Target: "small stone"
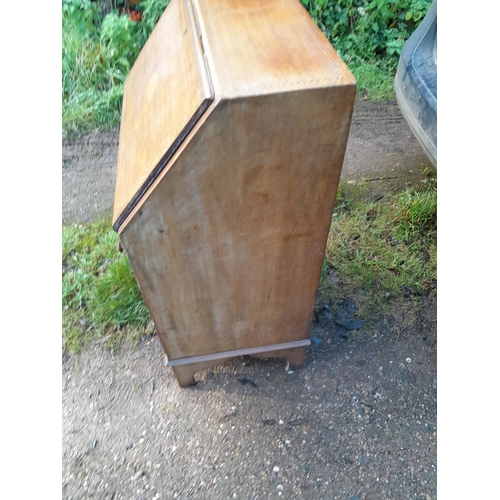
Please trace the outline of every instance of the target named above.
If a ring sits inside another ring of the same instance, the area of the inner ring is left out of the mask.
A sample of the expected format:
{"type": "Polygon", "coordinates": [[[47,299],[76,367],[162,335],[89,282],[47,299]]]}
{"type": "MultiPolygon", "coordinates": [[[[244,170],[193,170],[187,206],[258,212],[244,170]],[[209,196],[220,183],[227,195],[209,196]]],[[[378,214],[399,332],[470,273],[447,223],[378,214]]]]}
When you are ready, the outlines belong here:
{"type": "Polygon", "coordinates": [[[301,426],[307,424],[307,420],[302,418],[298,418],[291,421],[289,421],[287,425],[290,426],[301,426]]]}
{"type": "Polygon", "coordinates": [[[280,471],[280,468],[277,466],[276,465],[273,469],[273,473],[274,472],[276,473],[280,471]]]}
{"type": "Polygon", "coordinates": [[[313,343],[317,345],[321,343],[323,341],[320,338],[316,337],[312,337],[312,339],[313,343]]]}
{"type": "Polygon", "coordinates": [[[279,425],[283,425],[284,423],[284,421],[283,420],[279,420],[278,424],[279,422],[279,425]]]}
{"type": "Polygon", "coordinates": [[[338,325],[335,328],[335,333],[337,338],[342,339],[347,338],[348,336],[348,330],[342,326],[338,325]]]}
{"type": "Polygon", "coordinates": [[[294,371],[290,370],[288,372],[289,375],[293,374],[293,372],[294,371]]]}
{"type": "Polygon", "coordinates": [[[342,326],[348,330],[355,330],[361,328],[364,324],[364,320],[357,320],[353,321],[345,319],[336,319],[335,321],[338,325],[342,326]]]}
{"type": "Polygon", "coordinates": [[[139,471],[135,474],[136,475],[132,477],[132,481],[138,480],[137,479],[145,474],[143,470],[139,471]]]}
{"type": "Polygon", "coordinates": [[[340,278],[334,273],[332,272],[329,277],[330,282],[333,284],[338,284],[340,282],[340,278]]]}
{"type": "Polygon", "coordinates": [[[283,490],[283,485],[279,484],[277,487],[278,490],[281,491],[283,490]]]}
{"type": "Polygon", "coordinates": [[[276,422],[275,419],[268,419],[263,421],[263,425],[272,426],[270,425],[275,425],[276,422]]]}
{"type": "Polygon", "coordinates": [[[254,381],[245,377],[241,377],[243,378],[238,378],[238,381],[243,385],[249,384],[250,385],[253,387],[257,387],[257,383],[254,381]]]}

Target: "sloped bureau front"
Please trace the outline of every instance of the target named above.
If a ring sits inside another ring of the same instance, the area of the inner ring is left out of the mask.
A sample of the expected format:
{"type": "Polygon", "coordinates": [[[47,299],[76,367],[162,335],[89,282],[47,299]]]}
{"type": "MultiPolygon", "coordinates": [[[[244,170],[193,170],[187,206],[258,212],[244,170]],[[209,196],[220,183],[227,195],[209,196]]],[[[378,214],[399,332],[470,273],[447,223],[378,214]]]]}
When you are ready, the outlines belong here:
{"type": "MultiPolygon", "coordinates": [[[[298,62],[281,66],[287,70],[279,77],[292,85],[251,86],[243,69],[236,70],[227,54],[224,63],[235,93],[226,88],[227,74],[219,75],[216,60],[217,42],[211,37],[210,16],[194,4],[215,98],[119,227],[119,235],[155,324],[160,341],[180,384],[193,384],[195,371],[235,355],[248,354],[285,357],[294,366],[301,365],[307,347],[317,288],[348,135],[355,93],[355,82],[330,45],[322,72],[331,76],[329,85],[307,84],[303,70],[296,68],[301,78],[289,73],[298,62]],[[249,95],[244,95],[243,86],[249,86],[249,95]]],[[[274,0],[273,20],[281,5],[287,9],[284,22],[296,29],[295,12],[305,13],[299,3],[274,0]]],[[[241,36],[245,41],[258,36],[262,19],[250,29],[247,18],[241,36]]],[[[225,4],[226,10],[237,4],[240,17],[245,15],[244,3],[217,0],[217,5],[225,4]]],[[[318,30],[312,38],[308,28],[304,38],[315,46],[314,57],[318,57],[318,30]]],[[[275,60],[282,53],[275,47],[275,60]]],[[[256,2],[250,1],[246,5],[255,8],[256,2]]],[[[285,24],[281,38],[288,32],[285,24]]],[[[206,9],[210,1],[202,2],[206,9]]]]}
{"type": "Polygon", "coordinates": [[[128,76],[125,84],[118,154],[118,162],[113,219],[115,230],[119,228],[179,147],[187,135],[213,100],[213,92],[192,10],[186,2],[174,1],[159,21],[128,76]]]}

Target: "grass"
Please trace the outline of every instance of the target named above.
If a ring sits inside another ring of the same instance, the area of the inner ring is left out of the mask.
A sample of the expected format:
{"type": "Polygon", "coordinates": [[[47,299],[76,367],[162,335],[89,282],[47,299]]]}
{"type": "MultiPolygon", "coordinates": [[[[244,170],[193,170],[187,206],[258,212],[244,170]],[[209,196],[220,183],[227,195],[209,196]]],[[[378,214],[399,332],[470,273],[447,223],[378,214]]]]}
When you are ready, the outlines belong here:
{"type": "Polygon", "coordinates": [[[78,352],[92,341],[105,338],[109,347],[114,347],[124,338],[135,341],[145,332],[150,322],[150,316],[132,272],[128,259],[118,248],[118,236],[112,229],[109,222],[100,221],[92,224],[84,225],[62,226],[62,303],[63,337],[65,349],[78,352]]]}
{"type": "Polygon", "coordinates": [[[431,4],[430,0],[301,0],[315,22],[357,79],[359,93],[371,101],[395,100],[393,82],[400,56],[405,42],[411,35],[425,16],[431,4]]]}
{"type": "Polygon", "coordinates": [[[381,68],[377,65],[366,63],[358,64],[353,64],[348,67],[355,77],[357,82],[357,91],[363,95],[369,100],[373,102],[379,102],[395,100],[394,85],[394,70],[381,68]]]}
{"type": "Polygon", "coordinates": [[[360,309],[360,314],[369,314],[377,310],[382,312],[388,309],[392,301],[404,297],[418,297],[424,295],[437,295],[437,192],[435,178],[423,180],[419,188],[412,188],[376,202],[366,202],[367,183],[343,184],[340,189],[328,239],[319,291],[322,300],[328,299],[334,303],[347,296],[355,297],[360,309]]]}
{"type": "MultiPolygon", "coordinates": [[[[388,309],[392,301],[401,298],[436,294],[436,223],[437,201],[435,179],[429,178],[419,186],[385,198],[377,202],[367,203],[368,182],[341,183],[332,221],[318,293],[320,304],[329,299],[333,304],[347,296],[354,298],[359,306],[359,315],[366,316],[373,312],[388,309]]],[[[113,349],[126,339],[135,342],[150,329],[150,317],[126,256],[118,250],[118,237],[107,220],[90,224],[63,227],[62,272],[63,337],[65,349],[78,352],[95,340],[104,339],[107,346],[113,349]]]]}
{"type": "Polygon", "coordinates": [[[63,112],[62,117],[63,131],[66,136],[96,128],[103,130],[114,128],[119,125],[123,95],[124,81],[140,51],[170,0],[143,0],[137,8],[143,17],[140,22],[133,21],[126,15],[120,15],[119,7],[125,7],[125,1],[108,1],[92,2],[88,0],[63,0],[62,61],[62,90],[63,112]]]}

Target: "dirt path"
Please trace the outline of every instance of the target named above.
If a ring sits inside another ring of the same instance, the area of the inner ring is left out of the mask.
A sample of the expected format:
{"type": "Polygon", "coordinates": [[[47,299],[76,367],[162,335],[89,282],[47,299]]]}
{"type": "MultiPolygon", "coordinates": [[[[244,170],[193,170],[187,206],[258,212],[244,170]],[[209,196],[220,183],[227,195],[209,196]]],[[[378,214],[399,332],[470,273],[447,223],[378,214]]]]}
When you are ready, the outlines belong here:
{"type": "MultiPolygon", "coordinates": [[[[303,370],[287,373],[284,361],[237,358],[215,369],[199,373],[196,387],[180,390],[170,370],[163,366],[163,354],[155,336],[145,336],[137,348],[124,346],[113,356],[97,343],[80,356],[64,355],[62,363],[63,397],[62,490],[64,499],[178,499],[275,498],[334,499],[436,499],[436,302],[423,296],[419,308],[404,301],[394,306],[392,313],[384,318],[372,318],[373,326],[341,339],[330,316],[325,312],[311,328],[316,341],[309,348],[303,370]]],[[[395,105],[374,105],[357,100],[343,173],[343,179],[370,178],[373,190],[382,193],[419,181],[423,168],[431,166],[395,105]]],[[[118,135],[112,133],[90,135],[63,144],[63,222],[87,222],[111,214],[118,135]]]]}

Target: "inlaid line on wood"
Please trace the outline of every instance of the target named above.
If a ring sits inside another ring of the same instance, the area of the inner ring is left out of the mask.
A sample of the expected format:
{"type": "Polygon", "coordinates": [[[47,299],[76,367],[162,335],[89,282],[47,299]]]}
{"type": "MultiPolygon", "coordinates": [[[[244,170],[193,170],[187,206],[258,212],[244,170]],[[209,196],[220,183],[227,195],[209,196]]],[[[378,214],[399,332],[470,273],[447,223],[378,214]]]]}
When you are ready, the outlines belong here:
{"type": "Polygon", "coordinates": [[[315,42],[331,64],[332,64],[339,77],[341,82],[343,81],[342,74],[335,60],[331,56],[325,48],[324,44],[322,42],[318,37],[311,27],[309,23],[310,18],[305,8],[301,3],[296,0],[290,0],[293,6],[297,12],[301,21],[306,29],[312,36],[315,42]]]}

